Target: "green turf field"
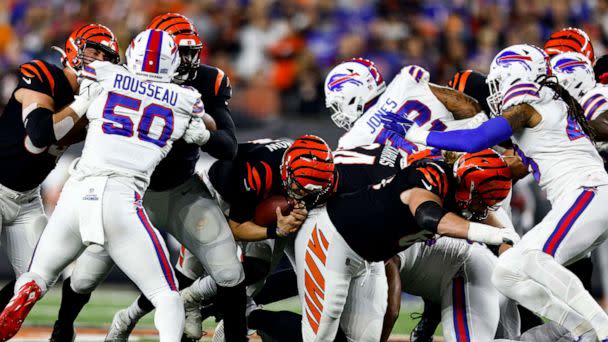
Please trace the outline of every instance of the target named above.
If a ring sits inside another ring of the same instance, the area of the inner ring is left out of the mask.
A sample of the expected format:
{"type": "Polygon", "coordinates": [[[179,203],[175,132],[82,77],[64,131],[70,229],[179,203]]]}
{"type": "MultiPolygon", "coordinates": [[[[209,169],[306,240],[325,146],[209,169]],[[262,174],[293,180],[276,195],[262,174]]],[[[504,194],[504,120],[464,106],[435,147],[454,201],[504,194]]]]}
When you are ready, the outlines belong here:
{"type": "MultiPolygon", "coordinates": [[[[111,322],[113,315],[116,311],[129,305],[138,295],[134,288],[127,286],[104,286],[93,293],[91,300],[80,315],[76,323],[78,327],[95,327],[107,329],[111,322]]],[[[60,300],[60,287],[55,287],[35,306],[23,326],[52,326],[57,316],[60,300]]],[[[394,330],[394,334],[408,335],[417,322],[409,317],[412,312],[420,312],[421,304],[418,300],[409,300],[402,303],[402,310],[394,330]]],[[[284,301],[265,306],[264,309],[275,310],[290,310],[300,312],[299,301],[295,297],[284,301]]],[[[153,315],[149,314],[138,324],[137,328],[144,328],[153,329],[153,315]]],[[[215,322],[211,319],[204,321],[204,329],[209,330],[214,330],[215,322]]],[[[441,336],[441,326],[435,334],[441,336]]],[[[137,341],[158,341],[153,339],[151,340],[141,339],[137,341]]]]}

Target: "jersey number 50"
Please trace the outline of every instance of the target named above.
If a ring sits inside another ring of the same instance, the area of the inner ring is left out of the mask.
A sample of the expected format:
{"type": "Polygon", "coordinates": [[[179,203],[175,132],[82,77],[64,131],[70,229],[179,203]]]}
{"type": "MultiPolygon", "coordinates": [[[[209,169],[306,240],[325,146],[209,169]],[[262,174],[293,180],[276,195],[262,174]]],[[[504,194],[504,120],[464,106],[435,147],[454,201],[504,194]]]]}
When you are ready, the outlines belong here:
{"type": "MultiPolygon", "coordinates": [[[[174,125],[174,116],[171,109],[157,104],[151,104],[145,107],[137,128],[137,136],[140,140],[152,143],[160,147],[164,147],[172,134],[174,125]],[[164,124],[159,138],[154,138],[149,135],[151,127],[155,118],[159,118],[163,120],[164,124]]],[[[131,137],[134,135],[134,124],[130,117],[128,116],[115,113],[116,107],[123,107],[135,111],[139,111],[141,106],[141,100],[116,93],[109,92],[106,104],[103,110],[103,118],[110,121],[103,124],[102,129],[104,133],[131,137]]]]}

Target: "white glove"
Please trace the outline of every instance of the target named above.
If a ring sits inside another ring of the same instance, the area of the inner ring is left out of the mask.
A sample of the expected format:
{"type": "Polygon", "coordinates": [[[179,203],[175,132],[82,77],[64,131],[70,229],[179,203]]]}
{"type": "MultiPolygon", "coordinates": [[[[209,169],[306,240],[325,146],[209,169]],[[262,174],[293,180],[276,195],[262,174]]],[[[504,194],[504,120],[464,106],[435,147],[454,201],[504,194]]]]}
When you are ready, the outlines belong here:
{"type": "Polygon", "coordinates": [[[198,117],[192,117],[188,126],[183,136],[184,141],[201,146],[207,143],[210,137],[210,131],[206,127],[202,119],[198,117]]]}
{"type": "Polygon", "coordinates": [[[79,95],[75,96],[75,99],[73,103],[68,106],[81,118],[86,112],[92,101],[103,93],[104,89],[99,82],[84,78],[80,85],[79,95]]]}
{"type": "Polygon", "coordinates": [[[499,245],[503,243],[514,244],[520,241],[520,237],[514,230],[510,229],[502,228],[498,228],[481,223],[471,222],[469,225],[468,236],[466,237],[470,240],[484,243],[492,245],[499,245]]]}

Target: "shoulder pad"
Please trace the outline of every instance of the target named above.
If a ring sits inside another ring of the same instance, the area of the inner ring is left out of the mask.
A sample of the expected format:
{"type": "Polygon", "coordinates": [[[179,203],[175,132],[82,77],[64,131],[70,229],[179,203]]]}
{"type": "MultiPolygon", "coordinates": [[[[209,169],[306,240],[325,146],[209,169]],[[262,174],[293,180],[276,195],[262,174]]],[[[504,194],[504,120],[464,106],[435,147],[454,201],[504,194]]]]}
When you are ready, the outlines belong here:
{"type": "Polygon", "coordinates": [[[424,159],[413,163],[410,167],[415,169],[414,175],[410,179],[413,186],[428,190],[434,193],[443,199],[447,196],[449,188],[449,181],[448,172],[451,172],[450,168],[445,162],[438,160],[432,160],[424,159]]]}
{"type": "Polygon", "coordinates": [[[429,72],[423,68],[419,66],[415,65],[411,65],[403,67],[400,74],[404,77],[406,77],[414,82],[423,84],[429,82],[430,78],[429,72]]]}
{"type": "Polygon", "coordinates": [[[606,111],[608,111],[608,87],[596,87],[587,93],[581,100],[581,105],[584,111],[584,114],[587,120],[594,120],[597,116],[606,111]]]}
{"type": "Polygon", "coordinates": [[[502,109],[504,110],[512,106],[524,103],[528,103],[531,104],[540,101],[541,98],[539,90],[541,86],[536,83],[530,82],[521,82],[511,86],[504,93],[502,99],[502,109]]]}
{"type": "Polygon", "coordinates": [[[20,77],[18,85],[18,88],[24,88],[29,89],[46,94],[50,96],[54,96],[55,84],[55,77],[52,71],[57,68],[57,67],[41,60],[34,60],[27,63],[22,64],[19,69],[20,77]]]}

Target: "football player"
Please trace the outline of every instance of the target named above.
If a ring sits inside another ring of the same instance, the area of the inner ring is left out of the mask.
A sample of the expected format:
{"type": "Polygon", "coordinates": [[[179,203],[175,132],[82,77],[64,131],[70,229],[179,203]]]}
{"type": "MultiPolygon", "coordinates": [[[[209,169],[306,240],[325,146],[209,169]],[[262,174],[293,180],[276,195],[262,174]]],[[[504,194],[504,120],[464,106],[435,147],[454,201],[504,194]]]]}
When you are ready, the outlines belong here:
{"type": "Polygon", "coordinates": [[[608,317],[575,275],[561,265],[578,261],[605,239],[608,214],[602,208],[608,194],[608,177],[600,157],[589,137],[590,127],[579,104],[561,87],[547,78],[549,67],[545,51],[533,46],[522,44],[511,46],[499,52],[493,60],[488,78],[491,94],[488,102],[495,116],[475,129],[441,132],[420,130],[410,121],[395,126],[396,117],[392,116],[385,127],[399,132],[408,140],[439,148],[460,151],[477,151],[511,138],[517,152],[528,167],[552,204],[552,209],[542,222],[525,235],[521,243],[502,254],[493,274],[493,282],[501,292],[536,313],[563,325],[577,338],[593,328],[600,340],[608,339],[608,317]]]}
{"type": "MultiPolygon", "coordinates": [[[[46,223],[46,219],[40,195],[40,185],[55,166],[57,160],[68,143],[65,139],[61,141],[76,123],[71,117],[60,121],[55,112],[72,102],[79,88],[77,76],[81,69],[94,60],[103,60],[115,63],[119,61],[118,46],[114,35],[107,27],[97,24],[88,24],[72,32],[66,42],[62,69],[43,60],[34,60],[20,66],[18,84],[0,117],[0,162],[3,166],[0,170],[0,214],[1,243],[7,254],[17,278],[27,270],[36,244],[46,223]]],[[[0,309],[5,307],[14,293],[14,279],[0,291],[0,309]]]]}
{"type": "Polygon", "coordinates": [[[347,131],[339,140],[338,147],[347,149],[374,143],[388,144],[396,147],[405,153],[412,154],[425,147],[415,145],[390,131],[383,129],[380,119],[384,113],[395,113],[415,121],[419,127],[429,130],[443,130],[464,127],[475,127],[487,119],[486,115],[480,112],[482,108],[473,99],[455,90],[430,83],[428,72],[422,68],[414,65],[404,67],[387,86],[373,62],[358,57],[335,66],[327,75],[324,88],[326,100],[326,107],[330,109],[334,123],[347,131]],[[467,120],[456,120],[470,117],[474,118],[467,120]]]}
{"type": "MultiPolygon", "coordinates": [[[[234,158],[237,148],[234,123],[231,118],[228,102],[232,92],[228,78],[221,69],[202,64],[199,60],[202,44],[195,26],[185,17],[175,13],[168,13],[154,17],[147,29],[160,29],[170,34],[176,42],[179,51],[181,62],[172,81],[199,91],[205,100],[205,110],[212,118],[218,128],[211,132],[203,145],[186,143],[183,139],[177,140],[166,158],[159,163],[151,177],[149,188],[144,196],[143,204],[153,224],[167,231],[194,253],[218,284],[222,308],[232,308],[226,315],[226,323],[230,330],[228,337],[232,340],[242,340],[245,335],[245,294],[242,267],[237,257],[235,241],[221,211],[200,178],[194,171],[200,149],[219,159],[228,160],[234,158]]],[[[113,264],[105,251],[93,247],[87,249],[77,261],[72,277],[64,282],[62,305],[52,334],[58,341],[73,340],[73,322],[90,297],[90,293],[105,279],[113,264]]],[[[128,309],[117,312],[107,337],[110,341],[126,341],[137,320],[155,308],[145,296],[141,296],[128,309]]],[[[178,272],[177,276],[182,287],[187,286],[193,281],[178,272]]]]}
{"type": "MultiPolygon", "coordinates": [[[[494,228],[481,223],[471,223],[447,211],[443,206],[456,210],[452,195],[455,191],[451,167],[440,161],[420,160],[374,186],[362,188],[355,192],[331,197],[329,190],[335,187],[335,182],[349,182],[336,172],[328,146],[319,138],[313,139],[306,137],[300,142],[296,141],[293,146],[303,146],[286,152],[282,169],[285,186],[292,196],[309,196],[318,191],[325,192],[329,197],[327,205],[311,212],[296,238],[296,262],[299,290],[302,303],[303,321],[302,334],[305,341],[332,341],[340,324],[348,338],[359,341],[376,341],[380,339],[383,318],[386,307],[387,285],[382,262],[415,242],[431,238],[435,233],[494,244],[517,241],[519,237],[511,230],[494,228]]],[[[493,169],[486,174],[488,180],[510,185],[510,174],[503,174],[501,169],[493,169]]],[[[500,186],[487,195],[500,202],[509,193],[500,186]]],[[[481,212],[487,208],[482,203],[469,203],[468,209],[481,212]]],[[[463,190],[470,193],[462,180],[463,190]]]]}
{"type": "Polygon", "coordinates": [[[184,136],[187,141],[200,141],[206,129],[199,118],[205,111],[198,91],[170,83],[180,62],[177,45],[168,33],[158,30],[146,30],[135,36],[126,53],[127,67],[95,61],[84,68],[82,88],[88,89],[88,94],[82,94],[57,115],[81,118],[85,113],[90,123],[82,156],[71,165],[71,175],[63,189],[55,211],[37,245],[29,270],[17,280],[15,295],[0,316],[0,340],[5,341],[15,335],[32,307],[55,281],[59,273],[89,245],[101,245],[116,263],[157,307],[155,322],[161,341],[180,341],[183,332],[184,316],[183,303],[177,289],[177,281],[169,261],[165,244],[157,230],[152,225],[142,205],[142,195],[148,186],[153,169],[169,151],[174,141],[184,136]]]}

